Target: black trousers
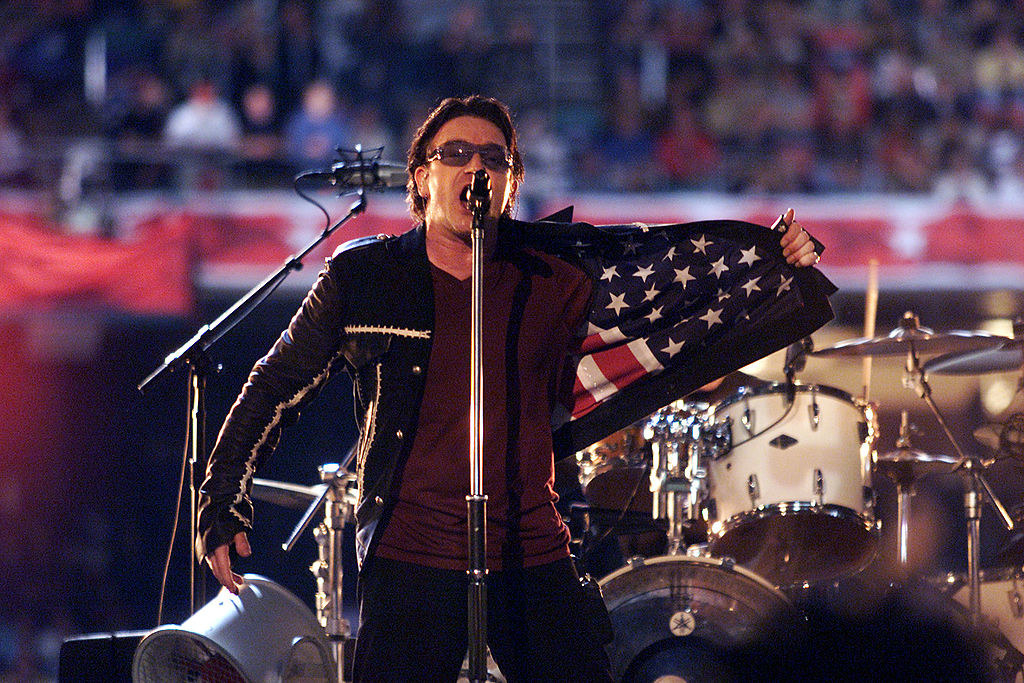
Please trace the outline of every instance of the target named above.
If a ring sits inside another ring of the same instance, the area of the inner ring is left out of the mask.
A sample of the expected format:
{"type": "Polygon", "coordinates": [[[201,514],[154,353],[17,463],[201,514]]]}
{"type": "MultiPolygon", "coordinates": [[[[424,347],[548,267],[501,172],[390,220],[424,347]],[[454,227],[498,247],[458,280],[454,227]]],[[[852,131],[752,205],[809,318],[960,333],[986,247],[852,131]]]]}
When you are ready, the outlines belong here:
{"type": "MultiPolygon", "coordinates": [[[[395,681],[456,681],[467,650],[467,577],[465,572],[435,569],[374,556],[359,574],[360,623],[354,658],[353,679],[358,682],[395,681]]],[[[572,560],[567,558],[544,565],[520,570],[489,573],[487,587],[487,638],[491,654],[507,681],[610,681],[609,662],[597,627],[582,616],[581,607],[585,598],[572,560]]]]}

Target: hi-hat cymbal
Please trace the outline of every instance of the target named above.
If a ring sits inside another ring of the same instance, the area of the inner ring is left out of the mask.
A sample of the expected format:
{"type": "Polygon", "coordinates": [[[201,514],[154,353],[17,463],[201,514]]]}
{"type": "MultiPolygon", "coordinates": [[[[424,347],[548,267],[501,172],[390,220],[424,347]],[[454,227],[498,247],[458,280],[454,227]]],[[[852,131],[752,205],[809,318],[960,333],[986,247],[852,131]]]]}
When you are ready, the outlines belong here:
{"type": "Polygon", "coordinates": [[[319,498],[327,487],[327,484],[320,484],[313,486],[306,486],[287,482],[283,482],[260,478],[253,478],[251,496],[256,499],[276,504],[284,507],[302,510],[306,509],[313,501],[319,498]]]}
{"type": "Polygon", "coordinates": [[[1024,366],[1024,339],[1013,339],[997,347],[966,352],[947,353],[930,360],[923,366],[927,374],[968,375],[1017,370],[1024,366]]]}
{"type": "Polygon", "coordinates": [[[888,336],[869,338],[858,338],[842,341],[834,345],[810,352],[814,356],[856,356],[901,355],[913,350],[920,354],[939,354],[962,353],[997,348],[1011,339],[981,331],[955,330],[944,332],[935,332],[928,328],[922,327],[909,328],[897,327],[888,336]]]}

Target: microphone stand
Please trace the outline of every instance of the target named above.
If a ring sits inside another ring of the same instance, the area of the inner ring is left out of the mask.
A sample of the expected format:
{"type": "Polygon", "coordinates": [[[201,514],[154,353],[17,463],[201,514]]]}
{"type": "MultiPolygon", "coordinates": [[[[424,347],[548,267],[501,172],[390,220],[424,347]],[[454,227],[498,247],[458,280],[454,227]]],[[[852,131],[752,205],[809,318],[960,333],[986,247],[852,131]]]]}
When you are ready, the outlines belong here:
{"type": "MultiPolygon", "coordinates": [[[[271,275],[256,285],[211,323],[203,325],[191,339],[166,357],[163,363],[138,384],[138,389],[143,392],[150,383],[167,372],[172,372],[182,366],[187,366],[189,379],[187,438],[189,442],[190,518],[190,549],[198,533],[198,500],[197,463],[205,450],[205,387],[211,365],[207,351],[216,341],[252,312],[278,287],[291,272],[302,268],[302,259],[354,216],[365,211],[367,205],[363,186],[356,193],[358,198],[343,218],[326,228],[304,248],[289,258],[271,275]]],[[[201,586],[196,569],[200,562],[190,550],[190,616],[202,606],[201,586]]]]}
{"type": "Polygon", "coordinates": [[[472,252],[470,377],[470,488],[467,496],[468,554],[468,681],[481,683],[487,681],[486,634],[487,597],[486,590],[486,496],[483,490],[483,290],[484,223],[490,206],[489,175],[481,168],[475,172],[469,194],[469,201],[473,216],[471,230],[472,252]]]}

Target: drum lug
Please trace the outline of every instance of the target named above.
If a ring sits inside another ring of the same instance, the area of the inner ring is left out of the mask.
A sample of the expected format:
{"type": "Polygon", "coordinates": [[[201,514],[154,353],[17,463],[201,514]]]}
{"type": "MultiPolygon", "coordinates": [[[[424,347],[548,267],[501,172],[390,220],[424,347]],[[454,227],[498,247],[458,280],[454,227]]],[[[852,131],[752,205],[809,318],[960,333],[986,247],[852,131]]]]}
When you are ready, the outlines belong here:
{"type": "Polygon", "coordinates": [[[824,485],[824,480],[822,471],[818,468],[814,468],[814,494],[817,504],[821,505],[823,501],[824,485]]]}
{"type": "Polygon", "coordinates": [[[1021,619],[1024,615],[1024,603],[1018,590],[1017,590],[1015,585],[1014,589],[1008,592],[1008,597],[1011,613],[1015,619],[1021,619]]]}
{"type": "Polygon", "coordinates": [[[628,558],[626,561],[627,566],[632,569],[638,568],[644,566],[645,562],[645,558],[639,555],[635,555],[628,558]]]}
{"type": "Polygon", "coordinates": [[[745,398],[744,406],[744,410],[741,416],[741,423],[747,432],[748,436],[754,432],[752,414],[749,405],[745,398]]]}
{"type": "Polygon", "coordinates": [[[747,484],[748,494],[751,500],[752,505],[756,506],[757,499],[760,498],[760,492],[758,479],[756,474],[749,475],[747,484]]]}
{"type": "Polygon", "coordinates": [[[812,387],[811,396],[811,404],[809,407],[809,412],[812,429],[812,431],[817,431],[820,421],[820,409],[817,400],[817,387],[812,387]]]}

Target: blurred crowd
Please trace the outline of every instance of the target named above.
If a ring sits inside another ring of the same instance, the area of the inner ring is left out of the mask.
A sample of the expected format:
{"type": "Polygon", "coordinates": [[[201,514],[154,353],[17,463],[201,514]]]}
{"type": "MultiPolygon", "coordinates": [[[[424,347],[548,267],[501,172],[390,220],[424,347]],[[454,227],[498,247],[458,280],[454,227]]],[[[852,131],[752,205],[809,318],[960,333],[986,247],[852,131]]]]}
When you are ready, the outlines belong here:
{"type": "MultiPolygon", "coordinates": [[[[414,127],[440,96],[475,92],[492,94],[513,106],[527,168],[527,194],[586,190],[705,190],[732,193],[907,192],[973,202],[1024,197],[1024,2],[1017,0],[505,0],[9,0],[0,5],[0,187],[53,190],[69,202],[98,188],[105,192],[289,186],[295,172],[332,163],[339,147],[384,147],[383,158],[402,161],[414,127]]],[[[4,589],[11,609],[0,612],[0,680],[53,676],[58,640],[72,632],[137,627],[142,619],[112,598],[93,599],[116,617],[106,618],[70,607],[53,610],[44,592],[12,580],[4,589]]],[[[68,559],[43,554],[46,544],[19,544],[25,568],[68,559]]],[[[91,558],[97,575],[109,576],[112,551],[91,558]]],[[[98,535],[112,521],[100,514],[98,535]]]]}
{"type": "Polygon", "coordinates": [[[1022,187],[1024,116],[1024,13],[1019,0],[570,0],[556,4],[514,0],[136,0],[128,4],[106,0],[13,0],[0,9],[0,177],[8,184],[30,184],[58,173],[64,183],[99,183],[114,189],[285,185],[295,171],[334,160],[337,146],[383,146],[385,158],[402,160],[414,124],[443,95],[483,91],[510,102],[523,132],[529,184],[536,191],[697,189],[730,192],[911,192],[974,200],[997,193],[1013,198],[1022,187]],[[562,88],[567,63],[579,88],[562,88]]]}

